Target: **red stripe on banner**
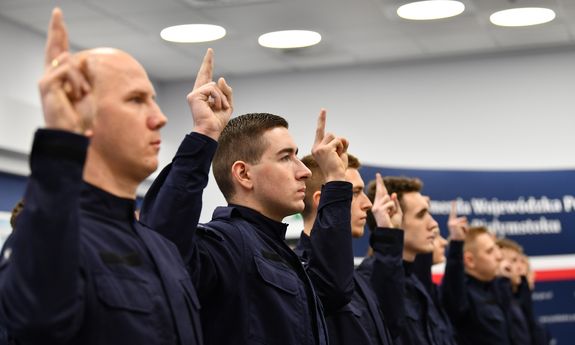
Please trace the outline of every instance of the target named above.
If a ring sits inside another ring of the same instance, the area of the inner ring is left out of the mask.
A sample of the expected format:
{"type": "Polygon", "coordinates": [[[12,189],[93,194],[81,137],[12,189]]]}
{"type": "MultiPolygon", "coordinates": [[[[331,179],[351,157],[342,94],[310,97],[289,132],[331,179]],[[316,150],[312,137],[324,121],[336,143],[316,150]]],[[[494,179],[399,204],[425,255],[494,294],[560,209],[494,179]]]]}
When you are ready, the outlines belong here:
{"type": "Polygon", "coordinates": [[[443,274],[433,274],[432,277],[432,281],[436,284],[440,284],[441,282],[442,277],[443,279],[443,274]]]}
{"type": "MultiPolygon", "coordinates": [[[[545,270],[535,271],[535,281],[538,282],[562,281],[571,280],[575,280],[575,269],[562,269],[560,270],[545,270]]],[[[440,284],[444,274],[433,274],[432,277],[433,283],[440,284]]]]}
{"type": "Polygon", "coordinates": [[[558,281],[571,280],[575,280],[575,269],[565,269],[561,270],[549,270],[535,271],[535,282],[542,281],[558,281]]]}

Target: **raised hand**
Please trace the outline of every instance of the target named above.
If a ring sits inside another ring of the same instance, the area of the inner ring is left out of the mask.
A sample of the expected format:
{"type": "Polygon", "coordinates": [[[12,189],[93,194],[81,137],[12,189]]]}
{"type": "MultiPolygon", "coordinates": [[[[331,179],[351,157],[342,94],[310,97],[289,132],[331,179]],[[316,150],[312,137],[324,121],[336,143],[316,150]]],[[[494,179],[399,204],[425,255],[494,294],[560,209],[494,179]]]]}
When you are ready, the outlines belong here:
{"type": "Polygon", "coordinates": [[[233,109],[233,100],[232,89],[226,82],[224,78],[220,78],[217,83],[213,81],[213,70],[214,66],[213,55],[213,51],[210,47],[206,53],[196,77],[195,83],[193,89],[187,96],[187,100],[192,113],[194,123],[194,127],[193,131],[206,135],[218,141],[219,136],[231,117],[233,109]]]}
{"type": "Polygon", "coordinates": [[[402,228],[402,220],[403,216],[400,204],[396,194],[394,192],[390,197],[384,183],[383,179],[378,172],[376,175],[376,190],[373,205],[371,210],[376,222],[377,226],[381,228],[402,228]]]}
{"type": "Polygon", "coordinates": [[[497,272],[497,276],[504,277],[509,279],[512,280],[513,276],[513,269],[512,264],[508,258],[503,257],[499,264],[497,272]]]}
{"type": "Polygon", "coordinates": [[[468,222],[466,217],[457,217],[457,206],[456,201],[452,201],[451,206],[451,211],[448,219],[448,223],[447,223],[450,235],[450,240],[463,241],[467,232],[468,228],[468,222]]]}
{"type": "Polygon", "coordinates": [[[325,182],[336,181],[336,180],[345,181],[345,173],[348,163],[347,149],[349,144],[345,138],[337,137],[330,133],[325,134],[326,116],[326,110],[322,109],[319,114],[314,145],[312,149],[312,154],[323,173],[325,177],[325,182]]]}
{"type": "Polygon", "coordinates": [[[76,110],[76,104],[82,100],[91,89],[86,77],[82,71],[81,62],[74,58],[69,52],[68,35],[60,8],[55,8],[52,13],[45,50],[44,74],[39,82],[39,86],[46,127],[53,129],[64,130],[83,134],[86,130],[86,119],[76,110]]]}

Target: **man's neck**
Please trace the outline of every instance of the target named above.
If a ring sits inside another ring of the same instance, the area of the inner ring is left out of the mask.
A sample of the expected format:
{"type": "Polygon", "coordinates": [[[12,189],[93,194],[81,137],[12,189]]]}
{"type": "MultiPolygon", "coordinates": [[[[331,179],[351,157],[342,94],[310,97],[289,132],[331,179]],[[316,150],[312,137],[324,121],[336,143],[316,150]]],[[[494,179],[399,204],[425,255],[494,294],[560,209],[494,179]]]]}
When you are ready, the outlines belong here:
{"type": "Polygon", "coordinates": [[[414,262],[417,254],[411,251],[407,250],[404,247],[403,254],[403,260],[409,262],[414,262]]]}
{"type": "Polygon", "coordinates": [[[136,182],[128,178],[123,178],[117,174],[116,174],[104,164],[101,164],[92,159],[88,155],[84,169],[83,176],[84,181],[109,193],[121,198],[134,199],[136,198],[136,191],[139,183],[136,182]]]}
{"type": "Polygon", "coordinates": [[[493,280],[495,278],[491,279],[488,279],[484,277],[481,276],[481,275],[474,271],[473,270],[465,269],[465,273],[479,281],[486,283],[487,283],[493,280]]]}
{"type": "Polygon", "coordinates": [[[274,214],[270,212],[264,207],[250,198],[243,198],[237,195],[228,200],[228,203],[249,208],[259,213],[268,218],[278,222],[282,222],[285,216],[274,214]]]}
{"type": "Polygon", "coordinates": [[[308,236],[311,236],[311,232],[315,221],[315,217],[304,217],[304,230],[303,228],[304,233],[308,236]]]}

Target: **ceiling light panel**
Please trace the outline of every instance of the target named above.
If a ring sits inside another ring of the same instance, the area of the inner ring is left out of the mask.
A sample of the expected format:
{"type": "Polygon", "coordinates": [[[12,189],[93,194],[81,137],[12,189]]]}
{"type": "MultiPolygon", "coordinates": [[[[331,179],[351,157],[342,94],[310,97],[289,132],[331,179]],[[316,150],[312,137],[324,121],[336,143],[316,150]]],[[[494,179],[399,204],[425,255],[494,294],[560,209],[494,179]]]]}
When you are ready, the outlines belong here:
{"type": "Polygon", "coordinates": [[[492,24],[500,26],[513,27],[518,27],[536,25],[549,22],[555,19],[556,15],[554,11],[548,8],[534,7],[526,7],[522,8],[515,8],[499,11],[494,13],[489,17],[492,24]]]}
{"type": "Polygon", "coordinates": [[[280,49],[301,48],[316,45],[321,41],[321,36],[318,32],[303,30],[286,30],[271,32],[261,35],[258,39],[258,43],[263,47],[280,49]]]}
{"type": "Polygon", "coordinates": [[[186,24],[184,25],[179,25],[168,27],[162,30],[160,34],[161,38],[167,41],[181,43],[196,43],[214,41],[222,38],[226,35],[226,31],[222,26],[207,24],[186,24]]]}
{"type": "Polygon", "coordinates": [[[402,18],[410,20],[432,20],[452,17],[460,14],[465,10],[465,6],[462,2],[453,0],[427,0],[425,1],[417,1],[409,3],[399,7],[397,10],[397,15],[402,18]]]}

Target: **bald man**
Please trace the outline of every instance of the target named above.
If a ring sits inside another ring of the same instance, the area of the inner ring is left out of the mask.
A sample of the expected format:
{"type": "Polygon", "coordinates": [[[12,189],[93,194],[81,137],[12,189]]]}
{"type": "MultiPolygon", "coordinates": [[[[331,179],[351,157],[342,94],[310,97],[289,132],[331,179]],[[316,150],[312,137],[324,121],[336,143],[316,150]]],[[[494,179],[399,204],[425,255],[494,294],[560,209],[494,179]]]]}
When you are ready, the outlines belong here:
{"type": "MultiPolygon", "coordinates": [[[[46,128],[37,130],[30,158],[31,174],[25,195],[26,205],[18,220],[18,230],[14,232],[10,248],[6,248],[0,263],[0,322],[17,344],[203,344],[196,293],[175,245],[136,221],[134,216],[136,187],[157,168],[161,129],[168,121],[156,103],[154,89],[143,67],[127,53],[113,49],[95,49],[71,55],[68,50],[67,33],[60,9],[54,9],[46,46],[45,70],[39,85],[46,128]]],[[[219,133],[231,115],[231,89],[222,81],[196,86],[187,98],[193,113],[195,128],[185,144],[194,149],[188,152],[197,167],[197,203],[190,216],[198,221],[203,184],[219,133]]],[[[209,50],[199,71],[211,69],[212,54],[209,50]]]]}

